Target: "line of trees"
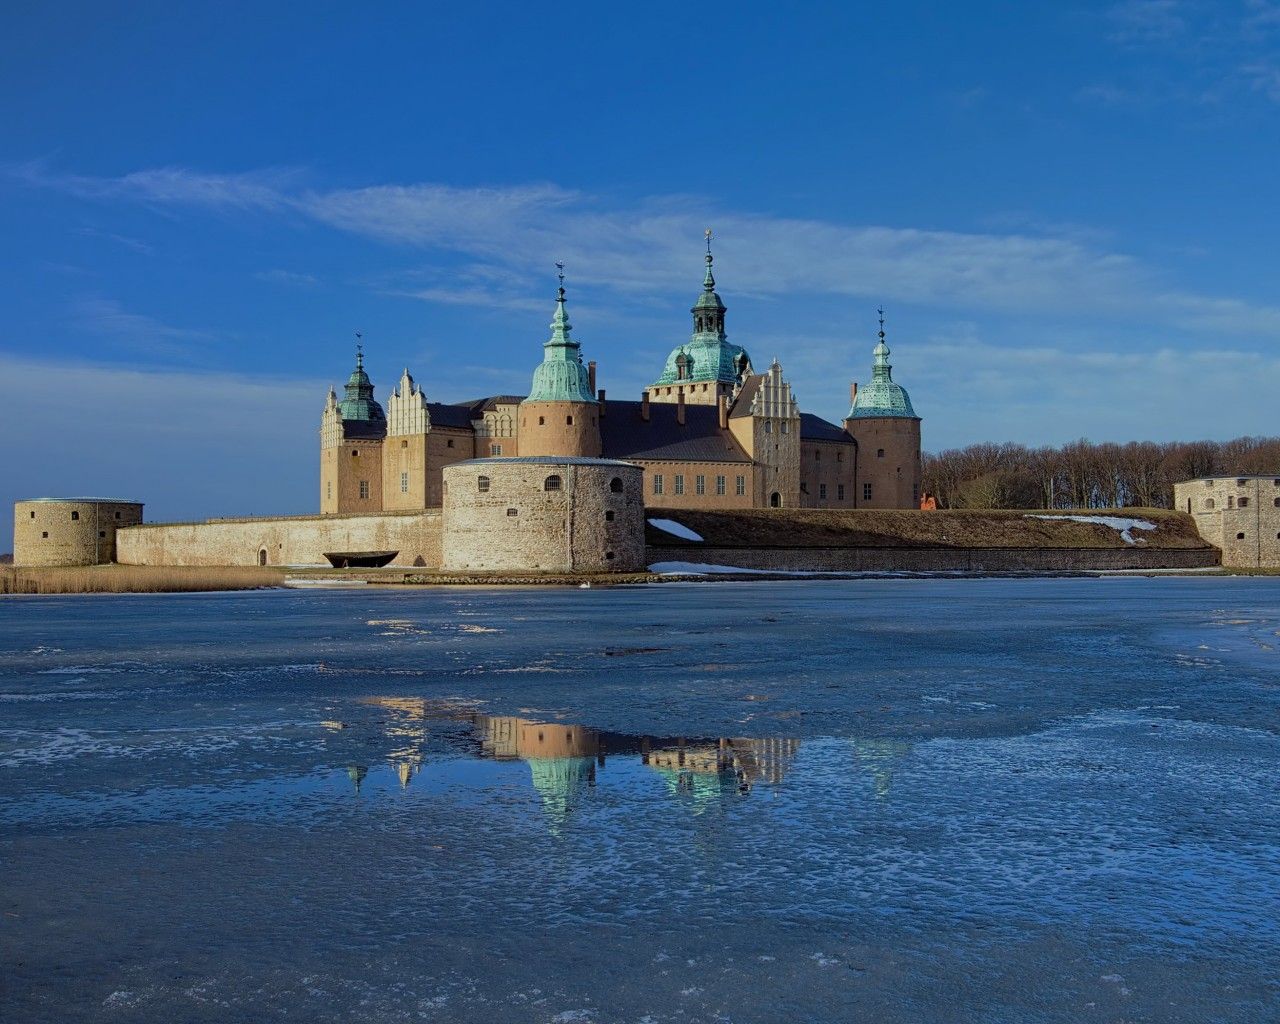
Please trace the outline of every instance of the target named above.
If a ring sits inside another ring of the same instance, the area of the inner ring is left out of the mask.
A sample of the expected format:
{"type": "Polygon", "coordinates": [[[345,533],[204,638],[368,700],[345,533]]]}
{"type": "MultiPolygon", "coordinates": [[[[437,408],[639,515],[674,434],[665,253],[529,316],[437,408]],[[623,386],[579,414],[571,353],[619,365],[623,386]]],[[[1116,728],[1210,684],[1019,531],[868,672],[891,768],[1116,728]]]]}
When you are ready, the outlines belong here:
{"type": "Polygon", "coordinates": [[[1228,441],[1170,442],[1093,443],[1084,439],[1056,448],[1029,448],[1021,445],[985,443],[923,455],[924,490],[935,497],[939,508],[1006,509],[1050,509],[1138,507],[1171,508],[1175,481],[1212,475],[1280,474],[1280,437],[1243,437],[1228,441]]]}

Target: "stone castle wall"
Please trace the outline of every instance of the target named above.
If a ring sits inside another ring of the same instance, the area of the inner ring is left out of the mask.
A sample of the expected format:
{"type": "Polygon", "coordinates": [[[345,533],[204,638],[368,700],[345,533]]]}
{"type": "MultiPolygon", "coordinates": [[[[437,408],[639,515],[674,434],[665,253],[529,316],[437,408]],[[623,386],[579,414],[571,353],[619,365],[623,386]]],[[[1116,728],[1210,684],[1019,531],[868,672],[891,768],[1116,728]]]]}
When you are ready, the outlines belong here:
{"type": "Polygon", "coordinates": [[[553,456],[598,457],[601,452],[601,438],[599,426],[599,403],[553,401],[526,401],[519,406],[518,432],[520,451],[526,456],[553,456]]]}
{"type": "Polygon", "coordinates": [[[446,468],[442,538],[444,570],[531,570],[553,572],[637,571],[644,567],[643,471],[637,466],[611,460],[536,458],[478,460],[446,468]]]}
{"type": "Polygon", "coordinates": [[[1176,509],[1191,514],[1201,537],[1221,549],[1223,566],[1246,568],[1280,568],[1280,477],[1213,477],[1175,483],[1174,504],[1176,509]]]}
{"type": "Polygon", "coordinates": [[[1219,564],[1217,551],[1209,548],[1169,549],[1147,548],[1018,548],[851,547],[733,548],[693,544],[685,546],[657,546],[648,548],[647,563],[678,562],[703,563],[751,569],[813,571],[1002,572],[1039,571],[1048,572],[1211,567],[1219,564]]]}
{"type": "Polygon", "coordinates": [[[903,417],[870,417],[847,420],[845,426],[858,443],[856,507],[868,509],[911,509],[919,506],[922,470],[921,457],[921,424],[919,420],[903,417]]]}
{"type": "Polygon", "coordinates": [[[109,563],[117,558],[117,530],[142,522],[143,503],[92,499],[44,499],[16,502],[14,508],[14,563],[20,566],[82,566],[109,563]]]}
{"type": "Polygon", "coordinates": [[[121,564],[210,566],[267,565],[327,565],[324,552],[399,551],[392,565],[439,568],[441,537],[439,509],[388,513],[209,520],[201,523],[141,525],[118,531],[115,557],[121,564]]]}

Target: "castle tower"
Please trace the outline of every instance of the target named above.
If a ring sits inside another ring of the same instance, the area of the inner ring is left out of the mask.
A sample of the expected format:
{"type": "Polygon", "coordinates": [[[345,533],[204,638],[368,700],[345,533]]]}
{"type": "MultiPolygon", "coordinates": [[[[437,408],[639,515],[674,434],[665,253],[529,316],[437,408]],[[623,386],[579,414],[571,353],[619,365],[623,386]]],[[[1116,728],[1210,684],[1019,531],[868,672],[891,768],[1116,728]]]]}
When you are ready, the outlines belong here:
{"type": "Polygon", "coordinates": [[[661,376],[645,391],[652,402],[678,402],[682,394],[686,403],[716,405],[722,395],[731,402],[744,378],[752,372],[749,357],[743,348],[729,343],[725,331],[726,308],[716,291],[711,248],[711,233],[708,229],[706,236],[705,274],[702,291],[692,308],[693,330],[689,343],[671,351],[661,376]]]}
{"type": "MultiPolygon", "coordinates": [[[[382,490],[384,510],[422,509],[431,504],[432,488],[428,476],[428,446],[431,424],[426,398],[406,367],[396,387],[387,400],[387,435],[382,447],[382,490]]],[[[439,496],[435,495],[434,505],[439,505],[439,496]]]]}
{"type": "Polygon", "coordinates": [[[544,345],[544,360],[535,370],[530,393],[519,407],[519,450],[521,456],[566,456],[599,457],[602,450],[597,396],[592,393],[589,371],[582,361],[580,344],[570,336],[571,327],[566,314],[563,264],[558,264],[560,282],[550,338],[544,345]]]}
{"type": "Polygon", "coordinates": [[[727,423],[731,432],[756,465],[755,486],[752,502],[753,507],[797,507],[800,503],[800,448],[801,420],[797,402],[778,362],[775,357],[767,373],[747,376],[728,415],[727,423]]]}
{"type": "Polygon", "coordinates": [[[344,388],[345,396],[339,401],[332,387],[328,394],[321,425],[321,513],[382,511],[382,446],[387,430],[386,414],[373,397],[373,386],[363,366],[362,346],[358,345],[356,365],[344,388]]]}
{"type": "Polygon", "coordinates": [[[904,388],[892,380],[889,348],[885,341],[883,310],[880,309],[879,341],[874,350],[872,380],[864,389],[853,383],[851,409],[844,422],[845,429],[858,444],[855,496],[857,508],[912,509],[919,507],[921,482],[921,423],[904,388]]]}

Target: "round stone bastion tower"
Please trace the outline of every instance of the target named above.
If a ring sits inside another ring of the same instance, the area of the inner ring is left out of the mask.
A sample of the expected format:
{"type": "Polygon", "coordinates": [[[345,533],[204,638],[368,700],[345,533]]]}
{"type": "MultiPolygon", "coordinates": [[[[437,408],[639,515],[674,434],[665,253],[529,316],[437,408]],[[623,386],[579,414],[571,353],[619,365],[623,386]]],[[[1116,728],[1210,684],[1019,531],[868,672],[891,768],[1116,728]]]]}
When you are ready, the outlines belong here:
{"type": "Polygon", "coordinates": [[[85,566],[115,562],[117,528],[141,524],[143,517],[143,503],[116,499],[81,497],[77,498],[45,498],[17,501],[14,506],[14,564],[20,566],[85,566]]]}
{"type": "Polygon", "coordinates": [[[635,464],[612,460],[570,456],[527,456],[470,460],[443,468],[442,567],[445,571],[531,571],[557,573],[632,572],[645,569],[643,470],[635,464]]]}

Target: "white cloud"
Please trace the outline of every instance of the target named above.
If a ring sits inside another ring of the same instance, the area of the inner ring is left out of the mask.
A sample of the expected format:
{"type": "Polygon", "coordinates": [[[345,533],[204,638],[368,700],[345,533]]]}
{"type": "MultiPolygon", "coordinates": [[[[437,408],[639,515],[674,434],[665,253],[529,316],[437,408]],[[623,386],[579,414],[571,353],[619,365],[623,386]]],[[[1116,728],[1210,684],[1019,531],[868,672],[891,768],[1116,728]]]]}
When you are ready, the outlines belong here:
{"type": "Polygon", "coordinates": [[[171,325],[151,316],[128,311],[116,300],[99,297],[84,297],[73,303],[72,320],[77,327],[102,335],[109,336],[125,347],[136,352],[174,356],[188,353],[194,344],[211,340],[214,336],[208,331],[171,325]]]}

